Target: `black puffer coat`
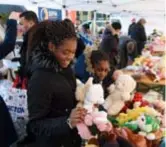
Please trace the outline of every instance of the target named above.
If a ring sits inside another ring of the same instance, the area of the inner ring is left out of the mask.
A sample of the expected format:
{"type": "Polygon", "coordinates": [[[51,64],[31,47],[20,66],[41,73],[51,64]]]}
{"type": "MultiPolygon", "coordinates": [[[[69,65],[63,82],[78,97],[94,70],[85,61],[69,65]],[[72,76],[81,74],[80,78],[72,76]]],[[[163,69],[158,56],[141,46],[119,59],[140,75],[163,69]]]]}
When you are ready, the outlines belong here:
{"type": "Polygon", "coordinates": [[[76,85],[76,81],[72,71],[70,67],[63,69],[59,66],[55,58],[48,50],[45,45],[41,45],[41,46],[35,49],[32,53],[32,55],[29,60],[29,69],[28,92],[28,107],[30,120],[28,124],[28,131],[30,138],[33,138],[34,142],[31,146],[36,147],[80,147],[80,139],[76,130],[71,130],[67,123],[67,120],[71,111],[76,105],[75,93],[76,85]]]}

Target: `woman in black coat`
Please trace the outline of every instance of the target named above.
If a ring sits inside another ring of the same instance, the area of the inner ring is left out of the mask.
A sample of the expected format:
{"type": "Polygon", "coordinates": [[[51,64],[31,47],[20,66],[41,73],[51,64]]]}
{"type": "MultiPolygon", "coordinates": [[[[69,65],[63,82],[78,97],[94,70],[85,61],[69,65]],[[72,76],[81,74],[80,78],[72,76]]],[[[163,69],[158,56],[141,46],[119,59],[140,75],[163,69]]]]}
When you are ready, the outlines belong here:
{"type": "Polygon", "coordinates": [[[76,80],[74,75],[70,67],[70,63],[73,59],[75,54],[76,49],[76,45],[77,40],[73,24],[68,20],[62,21],[54,21],[56,22],[48,21],[42,22],[36,26],[36,28],[32,34],[33,42],[30,43],[28,63],[28,102],[29,118],[30,120],[27,126],[27,131],[33,143],[31,143],[31,146],[36,147],[80,147],[81,140],[75,127],[77,123],[82,122],[86,113],[84,109],[79,108],[75,108],[76,104],[75,92],[76,86],[76,80]]]}

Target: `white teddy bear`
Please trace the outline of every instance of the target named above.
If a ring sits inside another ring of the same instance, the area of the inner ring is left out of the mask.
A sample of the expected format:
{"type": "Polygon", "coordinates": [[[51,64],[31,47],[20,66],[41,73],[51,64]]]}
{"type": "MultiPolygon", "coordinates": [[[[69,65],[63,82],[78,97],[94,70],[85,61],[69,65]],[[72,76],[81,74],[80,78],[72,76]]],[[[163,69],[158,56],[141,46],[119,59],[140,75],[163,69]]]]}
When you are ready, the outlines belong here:
{"type": "Polygon", "coordinates": [[[101,84],[93,84],[93,78],[91,78],[93,77],[89,78],[87,82],[85,84],[81,83],[78,79],[77,81],[76,96],[77,101],[79,101],[79,102],[77,106],[79,107],[83,107],[88,110],[89,113],[93,112],[95,109],[95,105],[102,105],[104,102],[104,92],[102,87],[101,84]]]}
{"type": "Polygon", "coordinates": [[[136,87],[136,83],[134,79],[131,76],[123,74],[121,75],[119,75],[119,76],[115,82],[115,84],[113,84],[108,88],[109,92],[109,96],[107,97],[103,106],[104,106],[104,107],[107,111],[109,115],[117,115],[125,105],[125,101],[129,101],[131,98],[131,92],[133,92],[133,91],[136,87]]]}

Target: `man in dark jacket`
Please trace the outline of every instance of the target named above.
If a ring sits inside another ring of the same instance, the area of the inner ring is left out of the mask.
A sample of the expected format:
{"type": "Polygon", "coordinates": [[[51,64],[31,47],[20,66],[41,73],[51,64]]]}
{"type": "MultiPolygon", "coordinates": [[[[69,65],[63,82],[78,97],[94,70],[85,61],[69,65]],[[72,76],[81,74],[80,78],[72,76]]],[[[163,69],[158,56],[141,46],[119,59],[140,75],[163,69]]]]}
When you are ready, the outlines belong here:
{"type": "Polygon", "coordinates": [[[118,43],[119,39],[118,38],[121,28],[121,24],[118,22],[114,22],[110,25],[111,24],[107,25],[107,26],[104,32],[102,41],[100,45],[100,49],[101,49],[106,52],[109,56],[110,60],[110,65],[114,70],[116,67],[118,62],[117,58],[118,52],[118,43]]]}
{"type": "Polygon", "coordinates": [[[119,39],[119,50],[120,62],[118,68],[122,69],[123,68],[127,66],[130,61],[132,62],[137,55],[137,45],[135,41],[136,40],[134,40],[127,36],[121,36],[119,39]]]}
{"type": "Polygon", "coordinates": [[[4,41],[0,43],[0,60],[4,58],[6,56],[12,51],[14,50],[15,42],[16,42],[17,30],[17,21],[16,21],[18,18],[18,13],[16,12],[12,12],[9,17],[9,20],[8,18],[6,25],[7,23],[7,27],[5,36],[4,41]]]}
{"type": "Polygon", "coordinates": [[[23,43],[20,51],[21,58],[19,59],[20,61],[20,65],[21,65],[19,70],[18,73],[18,77],[17,77],[15,86],[18,88],[24,88],[22,87],[26,88],[26,83],[24,83],[26,75],[26,66],[25,68],[27,59],[26,57],[27,55],[28,41],[28,37],[29,33],[34,25],[38,23],[38,19],[36,14],[34,13],[36,12],[30,11],[26,11],[20,14],[20,25],[22,25],[24,29],[23,43]]]}
{"type": "Polygon", "coordinates": [[[135,40],[137,43],[138,54],[141,55],[142,49],[143,49],[147,39],[145,30],[144,25],[146,24],[146,20],[142,18],[141,18],[133,28],[131,32],[131,38],[135,40]]]}
{"type": "Polygon", "coordinates": [[[86,46],[85,45],[81,38],[80,38],[78,34],[77,39],[77,45],[75,57],[77,58],[81,55],[82,55],[86,46]]]}
{"type": "Polygon", "coordinates": [[[128,34],[130,37],[132,30],[136,23],[136,19],[134,18],[130,21],[133,22],[129,25],[128,34]]]}

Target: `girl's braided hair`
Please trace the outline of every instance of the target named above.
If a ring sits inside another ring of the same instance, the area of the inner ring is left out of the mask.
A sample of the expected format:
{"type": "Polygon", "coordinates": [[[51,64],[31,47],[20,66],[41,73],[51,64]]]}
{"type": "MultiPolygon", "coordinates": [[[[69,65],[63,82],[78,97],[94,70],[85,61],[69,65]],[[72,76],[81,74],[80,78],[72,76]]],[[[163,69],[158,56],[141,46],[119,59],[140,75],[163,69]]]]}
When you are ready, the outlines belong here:
{"type": "Polygon", "coordinates": [[[48,45],[49,42],[51,42],[55,45],[58,46],[62,44],[64,40],[69,39],[75,39],[76,41],[76,35],[75,28],[73,24],[69,19],[66,19],[62,21],[49,21],[49,20],[41,22],[32,28],[29,33],[28,40],[29,38],[28,47],[28,51],[30,51],[30,52],[35,48],[42,43],[48,45]]]}

